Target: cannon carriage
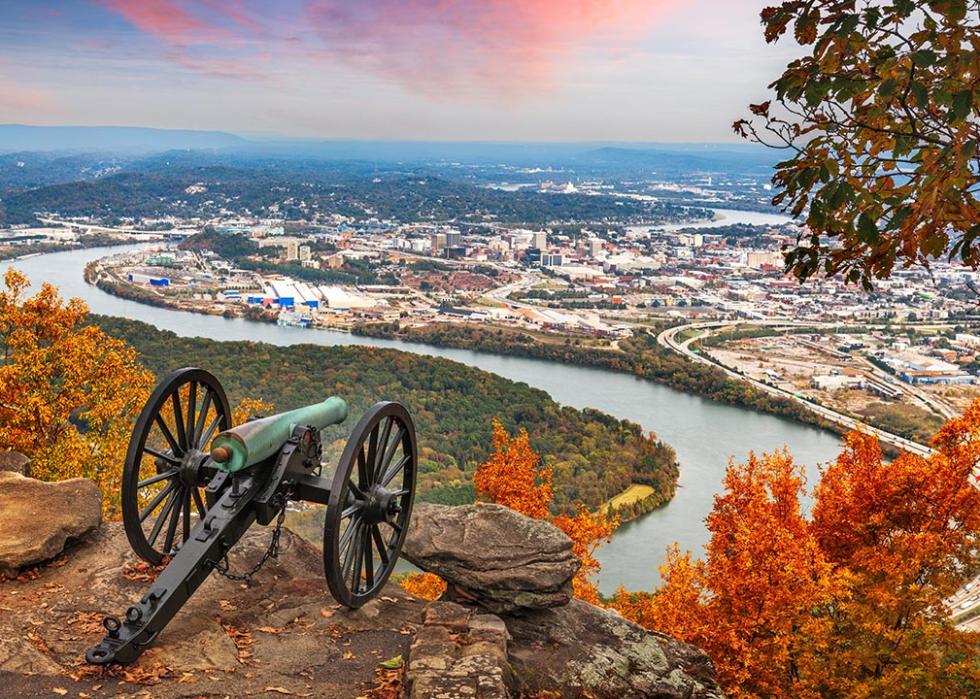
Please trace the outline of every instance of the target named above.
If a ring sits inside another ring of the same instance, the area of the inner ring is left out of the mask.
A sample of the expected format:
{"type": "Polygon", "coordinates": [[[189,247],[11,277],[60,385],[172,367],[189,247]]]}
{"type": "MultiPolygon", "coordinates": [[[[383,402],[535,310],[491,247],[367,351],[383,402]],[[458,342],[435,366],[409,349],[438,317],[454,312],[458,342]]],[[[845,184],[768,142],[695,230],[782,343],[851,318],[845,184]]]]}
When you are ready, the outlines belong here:
{"type": "Polygon", "coordinates": [[[323,541],[324,572],[328,588],[337,602],[355,609],[379,593],[396,565],[411,516],[417,469],[417,445],[413,420],[404,406],[395,402],[379,402],[369,409],[353,429],[331,478],[323,470],[320,432],[347,419],[348,406],[336,396],[313,405],[233,426],[229,403],[220,382],[206,370],[185,367],[166,377],[151,394],[136,424],[125,459],[121,489],[124,528],[133,551],[148,564],[166,566],[143,596],[120,617],[104,617],[105,637],[85,654],[90,664],[131,663],[151,644],[211,572],[247,581],[269,559],[278,555],[279,533],[289,502],[301,501],[326,505],[323,541]],[[252,570],[237,576],[228,570],[227,552],[254,523],[265,525],[275,523],[268,551],[252,570]]]}

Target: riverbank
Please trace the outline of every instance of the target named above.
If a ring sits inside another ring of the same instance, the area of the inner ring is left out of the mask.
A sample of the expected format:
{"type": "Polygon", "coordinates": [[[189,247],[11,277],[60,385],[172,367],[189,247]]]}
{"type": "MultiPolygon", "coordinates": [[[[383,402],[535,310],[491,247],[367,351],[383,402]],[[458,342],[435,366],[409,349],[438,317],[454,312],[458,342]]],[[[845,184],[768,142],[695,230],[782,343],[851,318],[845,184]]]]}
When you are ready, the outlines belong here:
{"type": "MultiPolygon", "coordinates": [[[[790,419],[838,434],[845,432],[839,426],[814,414],[795,402],[757,390],[749,384],[729,378],[723,371],[691,362],[663,348],[644,333],[621,341],[614,348],[582,347],[579,338],[549,333],[554,342],[540,342],[528,332],[501,326],[436,323],[420,326],[403,327],[398,323],[369,323],[354,326],[349,330],[353,335],[485,352],[576,364],[629,373],[705,398],[790,419]]],[[[156,294],[136,286],[119,282],[103,272],[100,260],[94,260],[84,267],[85,281],[114,296],[156,307],[201,314],[276,323],[276,315],[262,309],[246,309],[239,311],[230,307],[222,311],[180,303],[170,297],[156,294]]],[[[323,330],[340,331],[336,327],[323,330]]]]}
{"type": "MultiPolygon", "coordinates": [[[[790,419],[838,434],[846,432],[838,424],[820,417],[794,401],[765,393],[744,382],[730,378],[722,370],[693,362],[662,347],[646,333],[622,340],[614,347],[583,346],[580,338],[549,333],[549,342],[542,342],[529,332],[509,327],[490,325],[471,326],[458,323],[432,323],[420,326],[403,326],[397,323],[369,323],[354,326],[349,330],[353,335],[539,359],[564,362],[628,373],[712,400],[790,419]]],[[[129,284],[119,282],[103,271],[100,259],[86,265],[84,272],[85,281],[114,296],[160,308],[206,315],[276,323],[276,315],[262,309],[245,309],[240,311],[230,307],[222,311],[180,303],[169,297],[129,284]]],[[[338,328],[322,328],[333,332],[338,328]]]]}
{"type": "Polygon", "coordinates": [[[133,245],[133,240],[108,235],[96,234],[79,236],[76,240],[66,243],[41,243],[29,245],[0,245],[0,261],[12,261],[47,254],[117,246],[133,245]]]}
{"type": "Polygon", "coordinates": [[[546,343],[521,330],[499,326],[474,326],[443,323],[404,327],[397,323],[374,323],[357,326],[352,332],[356,335],[518,356],[587,366],[626,373],[715,401],[790,419],[838,434],[844,432],[837,425],[814,414],[803,406],[784,398],[767,394],[744,382],[730,378],[722,370],[693,362],[661,346],[650,333],[642,333],[619,341],[616,347],[590,347],[577,344],[575,339],[569,338],[563,343],[546,343]]]}

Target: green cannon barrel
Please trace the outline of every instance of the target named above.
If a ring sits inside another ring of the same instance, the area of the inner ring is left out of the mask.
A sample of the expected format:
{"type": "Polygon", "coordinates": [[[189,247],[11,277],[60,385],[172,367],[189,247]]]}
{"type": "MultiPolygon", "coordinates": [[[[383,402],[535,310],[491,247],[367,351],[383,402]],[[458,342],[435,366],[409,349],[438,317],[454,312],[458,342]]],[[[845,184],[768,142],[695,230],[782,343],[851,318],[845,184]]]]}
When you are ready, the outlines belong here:
{"type": "Polygon", "coordinates": [[[215,437],[212,443],[211,456],[218,469],[233,473],[260,462],[276,454],[289,439],[296,425],[310,425],[320,429],[346,420],[348,409],[346,402],[339,397],[331,397],[320,403],[248,422],[221,433],[215,437]]]}

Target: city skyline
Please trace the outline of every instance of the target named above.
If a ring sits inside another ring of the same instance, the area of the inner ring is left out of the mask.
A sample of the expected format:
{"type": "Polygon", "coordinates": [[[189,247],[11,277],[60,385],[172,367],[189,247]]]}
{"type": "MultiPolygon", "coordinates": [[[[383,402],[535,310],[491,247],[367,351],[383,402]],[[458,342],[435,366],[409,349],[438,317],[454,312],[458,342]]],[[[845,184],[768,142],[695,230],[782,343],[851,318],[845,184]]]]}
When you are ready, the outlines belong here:
{"type": "Polygon", "coordinates": [[[127,3],[116,0],[28,3],[2,0],[4,23],[0,30],[0,88],[5,94],[0,121],[42,125],[119,125],[185,129],[214,129],[254,136],[427,140],[731,142],[730,122],[744,114],[745,105],[766,95],[766,86],[795,51],[791,41],[767,47],[757,17],[765,2],[591,0],[587,2],[454,2],[373,0],[352,6],[330,0],[298,0],[267,7],[252,2],[182,2],[171,0],[127,3]]]}

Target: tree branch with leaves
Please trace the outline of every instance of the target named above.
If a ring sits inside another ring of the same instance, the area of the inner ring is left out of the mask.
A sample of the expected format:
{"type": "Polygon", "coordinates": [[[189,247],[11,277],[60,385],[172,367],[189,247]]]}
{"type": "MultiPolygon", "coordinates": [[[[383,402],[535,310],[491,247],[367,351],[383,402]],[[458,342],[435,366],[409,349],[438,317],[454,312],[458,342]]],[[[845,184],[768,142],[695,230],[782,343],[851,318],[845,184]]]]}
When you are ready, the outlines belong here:
{"type": "Polygon", "coordinates": [[[745,138],[786,152],[787,158],[777,164],[773,182],[777,192],[772,202],[802,221],[795,247],[785,250],[786,269],[802,280],[815,275],[837,275],[870,289],[875,279],[887,278],[898,263],[902,268],[946,258],[980,269],[980,208],[977,197],[980,190],[980,0],[891,0],[886,2],[826,0],[789,0],[761,12],[767,42],[773,43],[791,31],[796,42],[811,52],[790,63],[782,75],[771,84],[773,99],[749,106],[754,118],[735,121],[734,131],[745,138]]]}

